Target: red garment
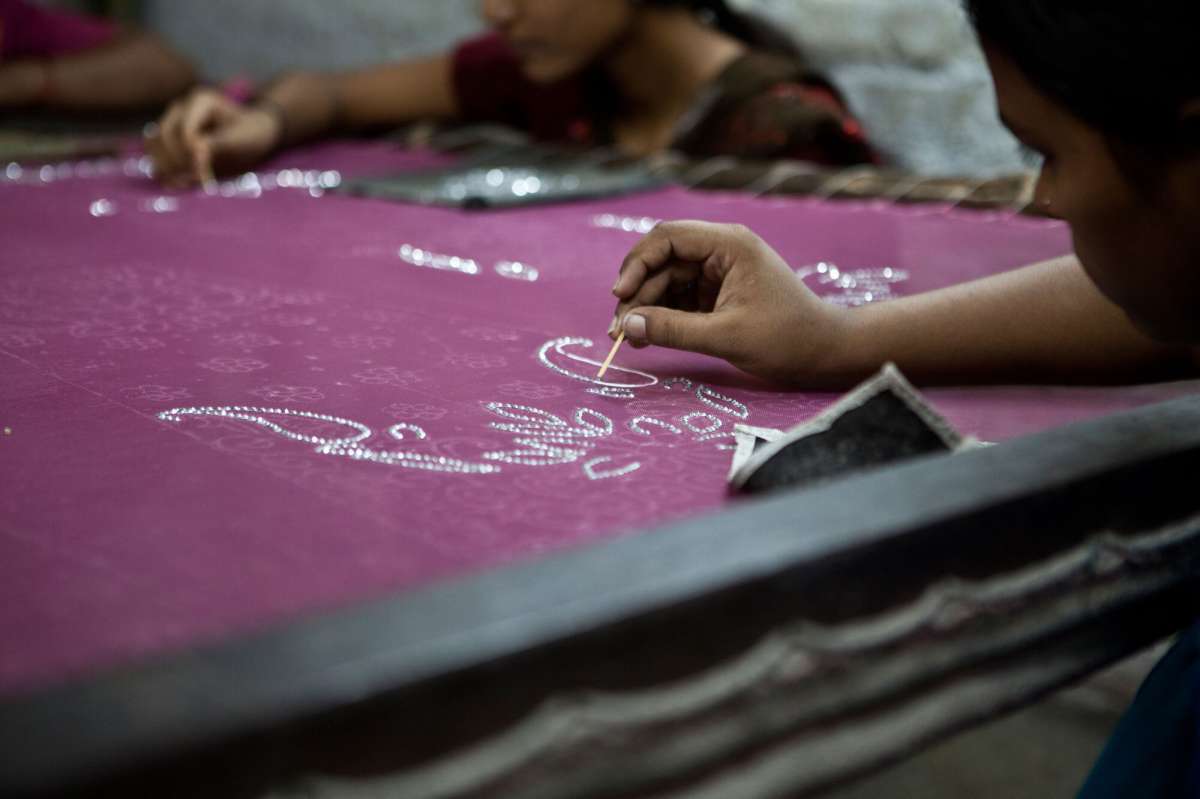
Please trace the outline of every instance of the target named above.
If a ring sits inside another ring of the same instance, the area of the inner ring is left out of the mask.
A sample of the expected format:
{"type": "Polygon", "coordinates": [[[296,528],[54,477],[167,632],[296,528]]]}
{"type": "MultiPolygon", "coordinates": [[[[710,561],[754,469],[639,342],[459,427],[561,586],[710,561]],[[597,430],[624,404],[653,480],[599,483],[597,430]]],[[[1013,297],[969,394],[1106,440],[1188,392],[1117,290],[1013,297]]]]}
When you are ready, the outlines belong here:
{"type": "Polygon", "coordinates": [[[0,61],[59,56],[87,50],[107,44],[114,39],[119,30],[115,25],[98,19],[64,11],[43,8],[21,0],[0,0],[0,61]]]}
{"type": "MultiPolygon", "coordinates": [[[[729,65],[703,92],[675,132],[673,148],[697,157],[721,155],[759,159],[797,159],[837,165],[875,161],[861,125],[855,120],[828,81],[796,62],[768,55],[748,54],[729,65]]],[[[488,35],[462,44],[455,53],[453,75],[461,115],[465,121],[501,123],[527,132],[536,139],[589,146],[612,143],[611,122],[616,90],[595,69],[551,85],[535,83],[524,75],[518,58],[500,35],[488,35]]]]}
{"type": "Polygon", "coordinates": [[[597,108],[588,102],[589,87],[597,80],[591,76],[578,76],[552,84],[538,84],[524,75],[518,58],[500,35],[487,35],[461,44],[455,53],[453,70],[454,84],[462,118],[469,122],[496,122],[525,131],[538,140],[564,142],[586,145],[596,144],[601,138],[596,136],[597,108]]]}

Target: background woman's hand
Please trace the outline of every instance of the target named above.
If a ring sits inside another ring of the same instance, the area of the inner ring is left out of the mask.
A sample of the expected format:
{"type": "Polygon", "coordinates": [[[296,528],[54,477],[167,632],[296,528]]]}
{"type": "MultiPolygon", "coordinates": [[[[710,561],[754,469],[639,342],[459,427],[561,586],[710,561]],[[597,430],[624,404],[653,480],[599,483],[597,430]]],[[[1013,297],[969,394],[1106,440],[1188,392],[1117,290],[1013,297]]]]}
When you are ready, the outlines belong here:
{"type": "Polygon", "coordinates": [[[279,144],[282,134],[280,120],[271,112],[238,104],[213,89],[200,89],[172,105],[161,120],[157,133],[147,141],[148,152],[154,160],[157,178],[166,185],[183,186],[203,182],[209,174],[245,171],[263,161],[279,144]]]}
{"type": "Polygon", "coordinates": [[[850,324],[850,312],[825,303],[813,294],[780,256],[755,234],[743,227],[690,221],[661,223],[637,245],[625,259],[613,293],[620,299],[611,333],[614,338],[622,328],[633,346],[656,345],[721,357],[746,372],[777,383],[819,382],[828,364],[834,363],[850,324]]]}

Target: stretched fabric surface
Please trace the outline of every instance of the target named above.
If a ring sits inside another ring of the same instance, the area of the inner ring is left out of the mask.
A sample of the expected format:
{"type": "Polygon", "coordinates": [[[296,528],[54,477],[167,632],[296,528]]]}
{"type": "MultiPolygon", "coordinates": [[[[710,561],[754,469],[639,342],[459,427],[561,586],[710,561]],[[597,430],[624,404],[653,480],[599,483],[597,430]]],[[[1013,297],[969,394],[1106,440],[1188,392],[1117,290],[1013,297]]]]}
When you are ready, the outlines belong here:
{"type": "MultiPolygon", "coordinates": [[[[298,614],[382,595],[718,510],[729,502],[725,484],[735,423],[788,428],[829,405],[832,395],[785,393],[757,383],[710,359],[662,351],[624,351],[604,382],[594,380],[613,306],[609,290],[627,248],[658,218],[700,218],[752,225],[829,300],[853,305],[948,285],[1069,251],[1069,233],[1057,222],[939,208],[771,199],[672,190],[603,201],[489,213],[431,209],[322,193],[344,176],[437,165],[437,158],[376,145],[335,145],[288,153],[269,169],[222,186],[218,193],[163,194],[137,159],[6,170],[0,180],[0,486],[0,694],[19,693],[76,675],[261,627],[298,614]]],[[[1118,389],[1013,388],[932,391],[932,401],[960,430],[994,441],[1183,394],[1193,385],[1118,389]]]]}

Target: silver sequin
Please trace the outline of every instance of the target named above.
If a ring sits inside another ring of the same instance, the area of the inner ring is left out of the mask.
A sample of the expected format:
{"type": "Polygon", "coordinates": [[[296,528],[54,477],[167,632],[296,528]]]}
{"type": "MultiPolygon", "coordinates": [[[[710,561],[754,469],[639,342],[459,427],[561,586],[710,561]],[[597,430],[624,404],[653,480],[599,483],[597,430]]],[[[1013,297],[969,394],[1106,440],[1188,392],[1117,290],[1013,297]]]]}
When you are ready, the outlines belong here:
{"type": "MultiPolygon", "coordinates": [[[[21,183],[47,183],[76,179],[87,180],[121,174],[131,178],[153,178],[155,173],[153,158],[146,156],[125,158],[122,162],[113,157],[45,165],[33,172],[14,162],[7,164],[0,176],[0,180],[21,183]]],[[[335,170],[309,170],[287,169],[276,172],[262,173],[249,172],[205,189],[203,193],[230,198],[259,198],[267,191],[279,188],[296,188],[317,196],[342,184],[342,174],[335,170]]]]}
{"type": "Polygon", "coordinates": [[[178,211],[180,207],[179,201],[175,198],[167,196],[160,196],[150,200],[144,201],[141,205],[141,210],[148,213],[161,214],[173,213],[178,211]]]}
{"type": "Polygon", "coordinates": [[[264,427],[285,438],[318,446],[319,448],[352,446],[370,438],[373,431],[367,426],[352,420],[321,414],[287,409],[246,406],[226,406],[222,407],[198,407],[174,409],[157,414],[161,420],[178,423],[185,416],[218,417],[249,422],[264,427]],[[325,422],[351,428],[358,431],[355,435],[344,438],[336,439],[297,433],[265,418],[261,414],[295,417],[325,422]]]}
{"type": "Polygon", "coordinates": [[[893,286],[908,280],[910,276],[907,271],[890,267],[844,270],[832,263],[821,262],[797,270],[797,275],[804,280],[812,279],[819,289],[834,289],[831,293],[822,293],[822,299],[833,304],[845,307],[856,307],[892,299],[896,296],[893,286]]]}
{"type": "Polygon", "coordinates": [[[706,386],[701,386],[696,389],[696,397],[705,405],[722,413],[744,420],[748,419],[750,413],[748,407],[742,402],[717,392],[706,386]]]}
{"type": "MultiPolygon", "coordinates": [[[[315,446],[315,453],[419,470],[461,474],[493,474],[501,471],[500,467],[489,464],[476,464],[453,458],[424,454],[366,448],[361,445],[374,434],[371,428],[352,420],[328,415],[288,409],[245,406],[182,408],[163,412],[157,416],[164,421],[180,423],[185,416],[216,417],[248,422],[265,428],[285,438],[315,446]],[[268,419],[264,415],[282,416],[309,419],[348,427],[357,431],[354,435],[335,439],[298,433],[287,429],[268,419]]],[[[411,432],[420,441],[428,437],[423,429],[410,424],[396,424],[389,429],[389,435],[398,440],[405,440],[405,431],[411,432]]]]}
{"type": "Polygon", "coordinates": [[[676,435],[682,435],[683,431],[679,427],[652,417],[644,416],[639,416],[629,422],[628,425],[629,429],[640,435],[648,437],[652,436],[652,432],[645,429],[647,426],[656,427],[676,435]]]}
{"type": "Polygon", "coordinates": [[[637,217],[619,216],[611,214],[600,214],[592,217],[591,224],[595,227],[599,228],[620,230],[626,232],[645,235],[649,233],[659,224],[661,220],[649,217],[637,217]]]}
{"type": "Polygon", "coordinates": [[[413,265],[437,270],[450,271],[471,275],[477,275],[481,272],[478,263],[472,259],[435,253],[407,244],[400,246],[398,253],[400,258],[406,262],[413,265]]]}
{"type": "Polygon", "coordinates": [[[403,452],[380,451],[356,447],[350,447],[322,453],[347,457],[351,459],[426,471],[461,474],[492,474],[500,472],[502,468],[486,464],[474,464],[451,458],[403,452]]]}
{"type": "Polygon", "coordinates": [[[597,440],[612,435],[614,428],[612,420],[603,414],[588,408],[577,408],[573,417],[576,426],[571,426],[562,418],[541,409],[515,404],[494,402],[484,405],[487,410],[510,421],[490,423],[492,429],[513,434],[517,449],[488,452],[482,456],[486,460],[526,466],[552,466],[575,462],[589,452],[597,440]]]}
{"type": "Polygon", "coordinates": [[[110,217],[116,215],[117,211],[117,207],[112,201],[102,198],[94,201],[90,204],[89,211],[91,216],[97,218],[110,217]]]}
{"type": "Polygon", "coordinates": [[[428,436],[424,429],[417,426],[405,423],[401,423],[392,426],[388,431],[389,435],[398,440],[405,440],[405,432],[411,432],[419,440],[426,440],[428,436]]]}
{"type": "Polygon", "coordinates": [[[613,461],[611,457],[604,456],[590,460],[583,464],[583,470],[588,479],[595,481],[622,477],[632,473],[641,468],[641,463],[634,462],[619,468],[600,471],[597,467],[613,461]]]}
{"type": "Polygon", "coordinates": [[[562,438],[580,438],[584,439],[601,437],[600,434],[588,429],[566,428],[550,428],[533,425],[525,425],[497,422],[493,422],[488,426],[498,431],[520,436],[554,436],[562,438]]]}
{"type": "Polygon", "coordinates": [[[491,402],[484,405],[485,409],[495,414],[515,421],[563,428],[567,427],[567,422],[560,417],[538,408],[510,403],[498,402],[491,402]]]}
{"type": "Polygon", "coordinates": [[[602,387],[593,387],[585,390],[587,393],[613,399],[631,400],[636,396],[633,391],[626,389],[621,389],[602,387]]]}
{"type": "Polygon", "coordinates": [[[504,261],[500,261],[494,265],[495,272],[501,276],[509,279],[528,282],[535,282],[540,278],[540,273],[538,269],[534,267],[520,262],[504,261]]]}
{"type": "Polygon", "coordinates": [[[723,424],[722,420],[715,416],[705,412],[698,411],[687,414],[681,418],[681,422],[689,429],[693,432],[703,436],[714,433],[722,428],[723,424]],[[701,426],[700,422],[706,422],[707,425],[701,426]]]}
{"type": "Polygon", "coordinates": [[[578,408],[575,413],[574,420],[581,428],[593,431],[596,436],[612,436],[614,429],[613,421],[603,414],[588,408],[578,408]]]}
{"type": "Polygon", "coordinates": [[[513,441],[521,449],[488,452],[483,454],[482,459],[510,464],[535,467],[543,467],[561,465],[575,462],[587,454],[591,445],[580,448],[572,448],[538,438],[518,438],[513,441]]]}

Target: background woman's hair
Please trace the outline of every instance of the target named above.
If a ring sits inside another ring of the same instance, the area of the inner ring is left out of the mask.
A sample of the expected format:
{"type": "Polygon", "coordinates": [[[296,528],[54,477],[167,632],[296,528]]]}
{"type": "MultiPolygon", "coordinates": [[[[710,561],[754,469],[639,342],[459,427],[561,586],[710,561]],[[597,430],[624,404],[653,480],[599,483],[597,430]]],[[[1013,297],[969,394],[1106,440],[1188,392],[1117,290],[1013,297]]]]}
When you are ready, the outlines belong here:
{"type": "Polygon", "coordinates": [[[661,7],[681,7],[690,9],[698,14],[708,18],[715,27],[755,50],[801,59],[801,50],[794,40],[764,18],[757,15],[738,11],[731,8],[725,0],[634,0],[644,6],[661,7]]]}
{"type": "Polygon", "coordinates": [[[1140,4],[1126,0],[965,0],[965,5],[984,46],[1008,56],[1035,86],[1095,128],[1134,145],[1196,147],[1200,142],[1195,123],[1182,123],[1181,113],[1187,104],[1200,99],[1200,44],[1197,40],[1200,20],[1200,0],[1149,0],[1140,4]]]}

